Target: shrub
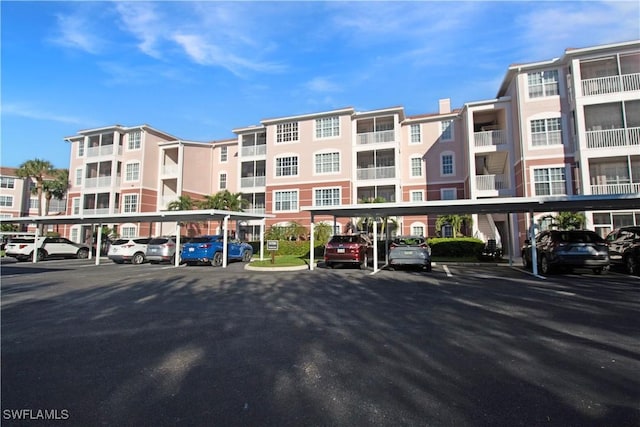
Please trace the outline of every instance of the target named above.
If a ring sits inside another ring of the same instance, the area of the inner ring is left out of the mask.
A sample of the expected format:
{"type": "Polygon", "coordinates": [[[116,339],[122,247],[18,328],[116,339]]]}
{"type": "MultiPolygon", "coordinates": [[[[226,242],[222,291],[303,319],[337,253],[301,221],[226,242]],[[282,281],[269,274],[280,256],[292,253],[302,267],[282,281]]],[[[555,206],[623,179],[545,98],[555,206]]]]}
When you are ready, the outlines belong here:
{"type": "MultiPolygon", "coordinates": [[[[310,241],[299,241],[279,240],[277,255],[282,256],[286,255],[300,257],[309,257],[309,249],[310,241]]],[[[324,243],[316,243],[314,251],[314,258],[322,257],[324,253],[324,243]]],[[[247,242],[252,246],[254,254],[260,254],[260,241],[255,241],[253,242],[247,242]]],[[[264,249],[265,257],[270,256],[270,251],[267,250],[267,246],[265,241],[264,249]]]]}
{"type": "Polygon", "coordinates": [[[431,248],[432,257],[476,257],[481,254],[484,247],[484,242],[479,239],[466,237],[464,238],[432,238],[427,240],[431,248]]]}

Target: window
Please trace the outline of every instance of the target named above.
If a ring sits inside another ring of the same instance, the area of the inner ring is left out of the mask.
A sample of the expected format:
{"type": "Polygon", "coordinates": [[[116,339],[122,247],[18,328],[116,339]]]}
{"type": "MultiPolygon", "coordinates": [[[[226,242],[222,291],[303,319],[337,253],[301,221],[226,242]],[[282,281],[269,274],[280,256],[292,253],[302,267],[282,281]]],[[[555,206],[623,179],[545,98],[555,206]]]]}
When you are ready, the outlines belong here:
{"type": "Polygon", "coordinates": [[[139,179],[140,163],[128,163],[125,167],[125,181],[138,181],[139,179]]]}
{"type": "Polygon", "coordinates": [[[220,173],[219,178],[219,189],[222,190],[226,189],[227,187],[227,174],[225,173],[220,173]]]}
{"type": "Polygon", "coordinates": [[[278,124],[276,128],[276,143],[287,142],[291,142],[298,141],[298,122],[290,122],[286,123],[278,124]]]}
{"type": "Polygon", "coordinates": [[[121,238],[131,238],[136,237],[137,233],[137,230],[135,226],[127,225],[123,225],[121,228],[120,232],[121,238]]]}
{"type": "Polygon", "coordinates": [[[133,150],[140,149],[141,147],[141,133],[140,131],[136,131],[134,132],[130,132],[128,135],[128,147],[127,145],[128,150],[133,150]]]}
{"type": "Polygon", "coordinates": [[[296,211],[298,208],[298,190],[291,190],[289,191],[275,191],[274,196],[274,212],[291,211],[296,211]]]}
{"type": "Polygon", "coordinates": [[[410,194],[410,200],[413,202],[417,202],[424,201],[424,192],[421,190],[417,191],[411,191],[410,194]]]}
{"type": "Polygon", "coordinates": [[[0,195],[0,207],[13,207],[13,196],[0,195]]]}
{"type": "Polygon", "coordinates": [[[411,228],[411,235],[414,236],[420,236],[424,237],[424,229],[425,229],[423,225],[412,225],[411,228]]]}
{"type": "Polygon", "coordinates": [[[220,161],[223,162],[227,162],[228,158],[228,148],[227,146],[223,146],[222,148],[221,146],[220,157],[220,161]]]}
{"type": "Polygon", "coordinates": [[[441,140],[444,141],[448,141],[453,140],[453,121],[451,120],[446,120],[441,122],[440,121],[441,127],[441,140]]]}
{"type": "Polygon", "coordinates": [[[422,158],[418,157],[414,157],[410,159],[411,165],[411,177],[419,177],[423,176],[423,167],[422,169],[423,163],[422,158]]]}
{"type": "Polygon", "coordinates": [[[341,204],[341,189],[338,187],[334,188],[327,188],[315,189],[314,194],[314,206],[335,206],[341,204]]]}
{"type": "Polygon", "coordinates": [[[79,141],[78,140],[78,144],[77,157],[82,157],[84,156],[85,146],[85,141],[83,140],[79,141]]]}
{"type": "Polygon", "coordinates": [[[444,188],[442,189],[441,190],[441,200],[456,200],[457,198],[457,189],[455,188],[444,188]]]}
{"type": "Polygon", "coordinates": [[[421,128],[419,124],[412,124],[410,127],[410,142],[413,143],[421,143],[421,128]]]}
{"type": "Polygon", "coordinates": [[[332,117],[320,118],[315,120],[316,129],[315,133],[316,139],[335,137],[337,137],[340,135],[339,116],[334,116],[332,117]]]}
{"type": "Polygon", "coordinates": [[[562,144],[562,139],[561,135],[562,131],[561,126],[561,118],[553,118],[549,119],[531,120],[531,128],[532,146],[540,146],[557,145],[562,144]]]}
{"type": "Polygon", "coordinates": [[[70,240],[79,244],[80,240],[79,238],[80,230],[78,226],[72,226],[70,232],[70,240]]]}
{"type": "Polygon", "coordinates": [[[123,212],[126,213],[130,213],[137,212],[138,204],[138,194],[126,194],[124,195],[124,199],[123,212]]]}
{"type": "Polygon", "coordinates": [[[528,93],[530,98],[536,98],[557,95],[559,94],[558,74],[558,70],[549,70],[547,71],[528,73],[528,93]]]}
{"type": "Polygon", "coordinates": [[[82,186],[83,176],[83,169],[81,168],[77,168],[75,172],[75,186],[82,186]]]}
{"type": "Polygon", "coordinates": [[[535,195],[539,196],[546,195],[562,195],[566,194],[566,186],[565,169],[562,167],[554,168],[534,169],[534,177],[535,195]]]}
{"type": "Polygon", "coordinates": [[[298,176],[298,156],[292,156],[290,157],[284,157],[276,159],[276,177],[287,176],[298,176]]]}
{"type": "Polygon", "coordinates": [[[72,214],[75,215],[79,215],[80,213],[80,209],[81,199],[79,198],[73,198],[72,201],[72,214]]]}
{"type": "Polygon", "coordinates": [[[0,188],[11,189],[15,188],[15,178],[9,177],[0,177],[0,188]]]}
{"type": "Polygon", "coordinates": [[[39,209],[40,204],[38,198],[30,198],[29,201],[29,209],[39,209]]]}
{"type": "Polygon", "coordinates": [[[441,175],[445,176],[446,175],[453,175],[455,172],[454,163],[454,159],[453,154],[446,153],[441,155],[441,175]]]}
{"type": "Polygon", "coordinates": [[[340,155],[337,151],[332,153],[320,153],[315,155],[315,174],[330,173],[336,173],[340,172],[340,155]]]}

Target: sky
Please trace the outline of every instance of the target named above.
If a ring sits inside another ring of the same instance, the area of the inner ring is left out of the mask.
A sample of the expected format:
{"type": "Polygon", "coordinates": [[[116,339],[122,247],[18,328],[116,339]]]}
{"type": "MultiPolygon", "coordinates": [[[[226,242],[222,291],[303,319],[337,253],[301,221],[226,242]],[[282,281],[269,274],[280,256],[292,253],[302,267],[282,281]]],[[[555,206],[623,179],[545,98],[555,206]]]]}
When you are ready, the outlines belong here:
{"type": "Polygon", "coordinates": [[[258,1],[161,1],[153,2],[93,1],[0,1],[1,26],[0,89],[0,166],[17,167],[26,160],[38,158],[50,161],[57,168],[68,168],[70,149],[64,139],[82,130],[116,125],[131,126],[146,124],[183,140],[200,142],[233,138],[233,129],[260,124],[261,120],[352,107],[359,112],[402,105],[407,116],[438,112],[438,99],[449,98],[454,109],[466,103],[494,98],[510,64],[542,61],[562,56],[566,48],[577,48],[640,39],[640,1],[444,1],[373,1],[258,1]]]}

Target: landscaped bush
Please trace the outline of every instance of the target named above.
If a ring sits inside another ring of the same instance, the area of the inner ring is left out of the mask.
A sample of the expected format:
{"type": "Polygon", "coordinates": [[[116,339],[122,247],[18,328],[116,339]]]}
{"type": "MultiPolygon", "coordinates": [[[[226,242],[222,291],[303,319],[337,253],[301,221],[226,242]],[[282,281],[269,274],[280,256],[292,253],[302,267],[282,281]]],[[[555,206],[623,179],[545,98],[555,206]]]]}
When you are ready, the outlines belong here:
{"type": "MultiPolygon", "coordinates": [[[[290,255],[300,257],[304,257],[309,256],[309,249],[310,241],[297,241],[279,240],[279,248],[276,254],[280,256],[285,255],[290,255]]],[[[323,256],[324,252],[324,244],[315,244],[314,258],[319,258],[323,256]]],[[[254,254],[260,254],[260,241],[256,242],[247,242],[252,246],[254,254]]],[[[265,256],[270,256],[270,251],[267,250],[267,245],[265,240],[264,250],[265,256]]]]}
{"type": "Polygon", "coordinates": [[[484,242],[479,239],[467,237],[463,238],[431,238],[427,240],[431,248],[432,257],[477,257],[482,251],[484,247],[484,242]]]}

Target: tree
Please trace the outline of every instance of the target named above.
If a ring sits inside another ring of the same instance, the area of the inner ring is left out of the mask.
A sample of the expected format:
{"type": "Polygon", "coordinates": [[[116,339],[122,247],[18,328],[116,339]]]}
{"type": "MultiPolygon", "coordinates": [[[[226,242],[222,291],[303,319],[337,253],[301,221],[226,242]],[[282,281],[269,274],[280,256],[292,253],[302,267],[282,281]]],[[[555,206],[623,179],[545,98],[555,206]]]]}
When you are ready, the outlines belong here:
{"type": "Polygon", "coordinates": [[[196,206],[196,202],[188,195],[179,196],[179,198],[173,201],[168,204],[168,210],[173,211],[188,210],[192,210],[196,206]]]}
{"type": "Polygon", "coordinates": [[[35,182],[35,193],[37,196],[39,202],[38,207],[38,216],[42,216],[43,213],[42,208],[42,197],[44,189],[44,182],[46,177],[51,175],[54,169],[54,167],[51,162],[38,158],[26,161],[20,165],[16,173],[17,176],[21,178],[32,178],[35,182]]]}
{"type": "MultiPolygon", "coordinates": [[[[368,233],[376,223],[374,216],[365,216],[357,219],[358,228],[363,229],[368,233]]],[[[397,221],[387,216],[382,216],[380,235],[384,235],[385,230],[387,223],[391,223],[397,227],[397,221]]],[[[375,203],[385,203],[387,202],[385,198],[378,196],[374,198],[362,199],[361,198],[358,202],[362,204],[375,203]]]]}
{"type": "Polygon", "coordinates": [[[45,200],[44,215],[48,215],[50,206],[50,202],[52,198],[59,200],[63,200],[66,196],[69,185],[69,173],[68,169],[54,169],[51,174],[54,179],[44,180],[42,184],[42,188],[45,200]]]}
{"type": "Polygon", "coordinates": [[[450,214],[446,215],[438,216],[437,220],[435,225],[437,230],[441,230],[445,225],[451,225],[453,232],[453,236],[456,237],[461,234],[461,230],[463,225],[467,227],[472,226],[473,222],[471,215],[464,215],[450,214]]]}
{"type": "Polygon", "coordinates": [[[575,212],[571,212],[565,211],[563,212],[559,212],[557,216],[548,215],[540,219],[540,222],[547,220],[551,221],[549,227],[563,230],[582,229],[586,221],[586,217],[583,213],[575,212]]]}
{"type": "Polygon", "coordinates": [[[323,244],[327,243],[329,239],[333,233],[333,226],[323,222],[314,225],[314,238],[317,243],[321,243],[323,244]]]}
{"type": "MultiPolygon", "coordinates": [[[[198,207],[201,209],[207,209],[222,210],[238,212],[242,212],[244,207],[246,207],[249,203],[247,200],[243,199],[243,193],[231,193],[226,189],[221,191],[220,191],[213,195],[208,195],[202,200],[197,203],[198,207]]],[[[223,224],[223,220],[220,220],[220,229],[222,229],[223,224]]]]}

